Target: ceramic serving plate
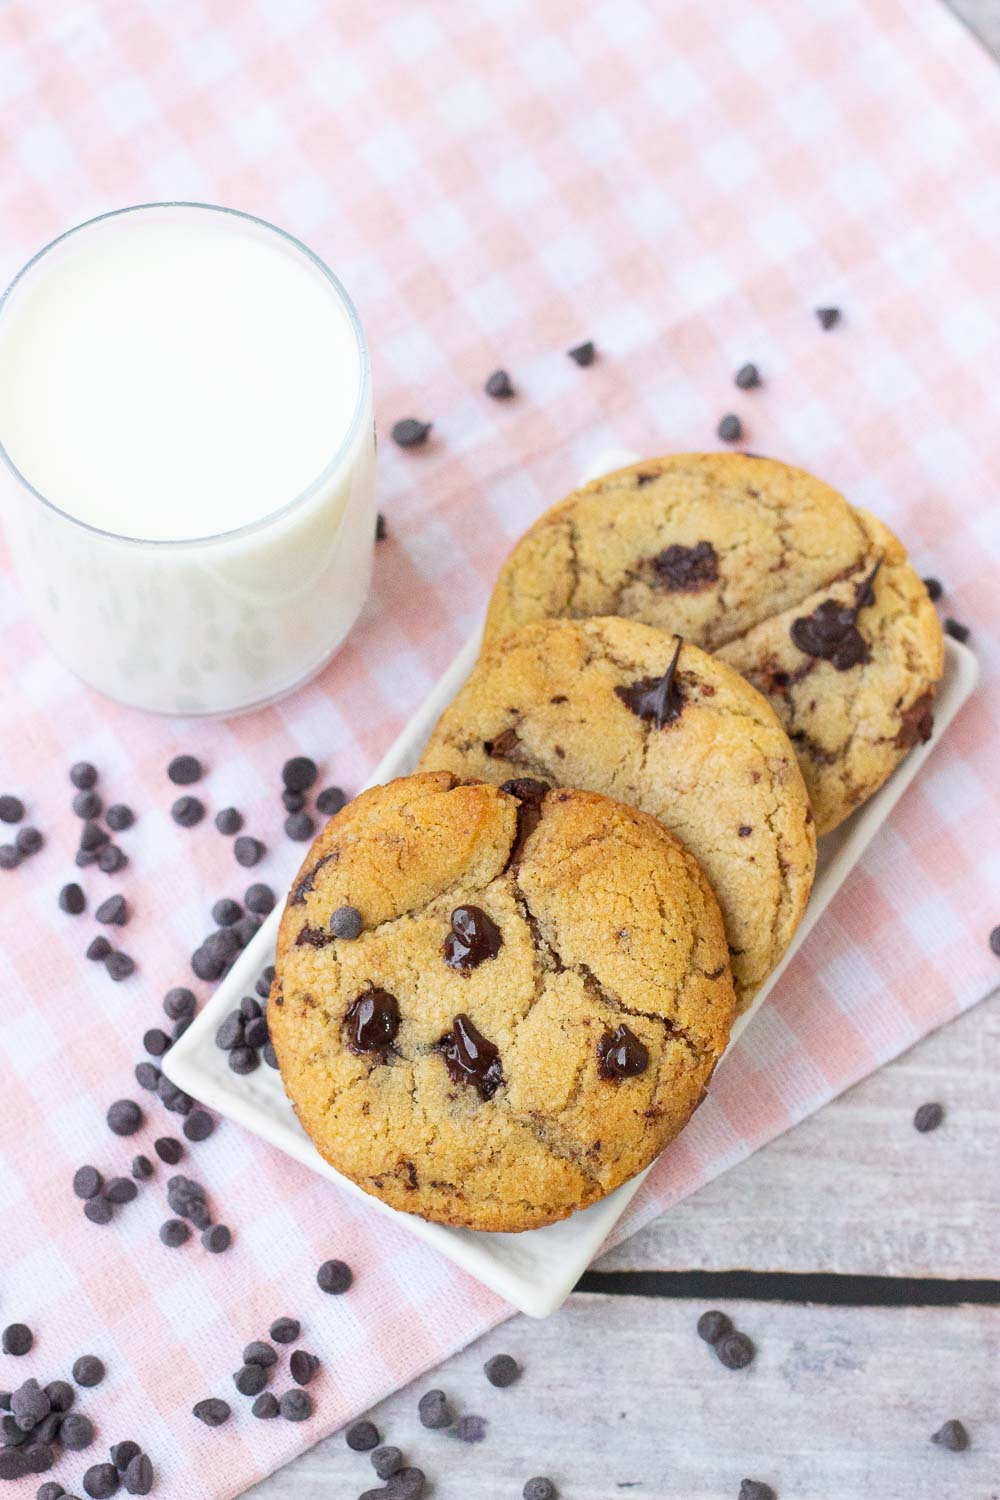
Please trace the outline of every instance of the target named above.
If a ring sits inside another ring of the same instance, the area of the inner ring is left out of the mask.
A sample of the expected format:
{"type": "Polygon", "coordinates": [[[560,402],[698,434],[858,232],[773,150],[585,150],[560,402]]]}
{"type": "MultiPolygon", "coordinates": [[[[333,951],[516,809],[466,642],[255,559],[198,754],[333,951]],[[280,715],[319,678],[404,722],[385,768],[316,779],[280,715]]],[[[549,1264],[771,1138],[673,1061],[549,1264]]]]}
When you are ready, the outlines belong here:
{"type": "MultiPolygon", "coordinates": [[[[517,1234],[455,1229],[399,1212],[364,1193],[323,1160],[299,1124],[276,1071],[263,1066],[244,1078],[229,1070],[226,1053],[215,1046],[214,1036],[220,1022],[253,988],[262,968],[273,962],[281,905],[272,912],[190,1027],[160,1062],[170,1080],[212,1109],[239,1124],[370,1206],[371,1212],[390,1215],[526,1314],[542,1318],[558,1308],[599,1250],[641,1184],[645,1173],[627,1182],[604,1199],[554,1225],[517,1234]]],[[[728,1051],[733,1047],[900,798],[945,735],[955,715],[972,692],[979,672],[972,651],[946,636],[945,666],[935,705],[935,729],[930,743],[914,748],[878,793],[836,830],[820,839],[817,873],[807,910],[786,956],[733,1027],[728,1051]]],[[[377,785],[412,771],[436,721],[469,674],[479,651],[479,632],[475,632],[374,772],[368,785],[377,785]]]]}

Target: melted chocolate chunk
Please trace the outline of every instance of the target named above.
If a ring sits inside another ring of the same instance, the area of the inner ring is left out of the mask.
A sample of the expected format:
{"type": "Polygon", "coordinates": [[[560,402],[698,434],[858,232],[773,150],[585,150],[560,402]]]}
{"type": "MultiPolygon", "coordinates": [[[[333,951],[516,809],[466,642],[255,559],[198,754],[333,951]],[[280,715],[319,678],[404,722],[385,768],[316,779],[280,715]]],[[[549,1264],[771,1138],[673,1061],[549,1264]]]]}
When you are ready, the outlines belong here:
{"type": "Polygon", "coordinates": [[[684,700],[679,685],[676,680],[676,672],[682,641],[678,636],[674,653],[668,668],[661,678],[643,678],[626,687],[617,686],[614,693],[634,713],[642,720],[652,719],[658,729],[677,720],[681,714],[684,700]]]}
{"type": "Polygon", "coordinates": [[[344,1020],[349,1049],[356,1054],[379,1053],[384,1055],[397,1035],[400,1023],[398,1002],[392,994],[379,988],[374,988],[359,996],[348,1008],[344,1020]]]}
{"type": "Polygon", "coordinates": [[[516,870],[520,863],[525,843],[540,821],[544,799],[550,789],[548,783],[532,778],[514,778],[503,783],[499,790],[517,798],[519,803],[516,834],[505,868],[516,870]]]}
{"type": "Polygon", "coordinates": [[[485,911],[474,905],[457,907],[451,914],[451,931],[445,939],[443,946],[444,959],[449,966],[467,974],[486,960],[496,957],[503,943],[501,930],[485,911]]]}
{"type": "Polygon", "coordinates": [[[504,1082],[498,1048],[481,1034],[466,1014],[458,1014],[454,1019],[452,1030],[443,1037],[440,1044],[448,1071],[454,1081],[475,1086],[483,1100],[489,1100],[504,1082]]]}
{"type": "Polygon", "coordinates": [[[519,736],[514,728],[509,728],[503,731],[492,740],[484,742],[484,748],[487,754],[494,758],[499,758],[517,760],[517,752],[520,746],[519,736]]]}
{"type": "Polygon", "coordinates": [[[334,942],[335,938],[333,933],[307,925],[300,930],[295,940],[296,946],[311,946],[315,948],[322,948],[334,942]]]}
{"type": "Polygon", "coordinates": [[[649,1051],[627,1026],[621,1024],[613,1032],[605,1032],[597,1046],[599,1076],[604,1079],[614,1081],[641,1074],[648,1067],[649,1051]]]}
{"type": "Polygon", "coordinates": [[[322,867],[338,858],[338,852],[334,851],[326,855],[319,860],[312,870],[307,873],[294,889],[289,899],[289,905],[303,904],[307,895],[313,890],[315,879],[322,867]]]}
{"type": "Polygon", "coordinates": [[[651,566],[659,586],[670,592],[700,592],[718,580],[718,558],[712,543],[702,540],[692,547],[675,544],[669,546],[651,559],[651,566]]]}
{"type": "Polygon", "coordinates": [[[921,695],[906,709],[902,711],[900,728],[895,739],[895,745],[902,750],[908,750],[918,743],[925,743],[930,739],[933,728],[933,694],[928,691],[921,695]]]}
{"type": "Polygon", "coordinates": [[[791,639],[798,649],[811,656],[830,661],[836,670],[845,671],[870,660],[869,649],[857,626],[859,612],[874,602],[874,579],[881,565],[881,558],[870,573],[856,588],[854,607],[850,608],[833,600],[825,600],[808,616],[796,618],[790,629],[791,639]]]}

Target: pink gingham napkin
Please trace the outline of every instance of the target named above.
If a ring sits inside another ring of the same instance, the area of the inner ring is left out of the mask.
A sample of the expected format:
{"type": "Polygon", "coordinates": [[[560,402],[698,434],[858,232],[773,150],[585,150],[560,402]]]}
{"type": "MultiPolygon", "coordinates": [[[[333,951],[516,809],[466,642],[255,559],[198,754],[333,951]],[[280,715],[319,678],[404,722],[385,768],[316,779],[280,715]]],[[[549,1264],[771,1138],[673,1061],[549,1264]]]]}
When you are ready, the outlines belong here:
{"type": "MultiPolygon", "coordinates": [[[[166,761],[181,749],[204,758],[209,809],[235,803],[272,852],[253,875],[282,886],[299,857],[281,834],[277,771],[294,751],[321,759],[324,779],[357,788],[464,639],[511,538],[609,445],[650,453],[713,446],[716,421],[729,409],[743,417],[750,447],[810,467],[901,531],[919,568],[946,581],[945,609],[969,625],[984,669],[981,686],[724,1069],[707,1104],[647,1181],[618,1232],[626,1235],[981,997],[1000,979],[986,936],[1000,918],[997,649],[1000,324],[994,274],[1000,225],[1000,76],[941,6],[893,0],[731,0],[478,0],[474,3],[200,0],[13,0],[0,9],[0,219],[4,278],[64,226],[124,203],[171,197],[219,201],[279,222],[316,247],[351,287],[371,339],[382,431],[404,414],[434,420],[433,441],[418,454],[380,448],[380,503],[389,520],[371,601],[349,643],[319,680],[276,708],[228,723],[169,723],[110,705],[77,684],[47,654],[12,587],[2,588],[2,790],[19,792],[48,838],[43,852],[2,878],[1,1322],[28,1321],[37,1341],[28,1358],[0,1360],[0,1386],[64,1375],[79,1352],[100,1354],[109,1378],[79,1404],[97,1419],[100,1445],[135,1436],[149,1449],[170,1500],[231,1496],[510,1312],[415,1239],[226,1123],[188,1158],[235,1239],[225,1256],[159,1245],[166,1168],[107,1229],[85,1222],[69,1182],[83,1160],[112,1174],[180,1123],[135,1088],[131,1071],[167,987],[191,981],[187,956],[208,927],[211,901],[248,883],[209,821],[187,833],[170,823],[166,761]],[[309,1424],[256,1423],[230,1384],[242,1345],[286,1312],[303,1320],[302,1342],[324,1360],[309,1424]],[[83,871],[90,913],[71,919],[55,905],[76,845],[66,768],[78,757],[97,763],[106,797],[134,804],[140,820],[121,840],[132,862],[118,878],[83,871]],[[135,911],[119,940],[139,961],[138,975],[119,986],[83,958],[98,898],[120,888],[135,911]],[[128,1142],[106,1130],[106,1105],[122,1095],[142,1098],[148,1125],[128,1142]],[[313,1272],[330,1255],[350,1261],[357,1279],[348,1297],[324,1297],[313,1272]],[[234,1419],[212,1432],[191,1419],[192,1401],[215,1393],[233,1399],[234,1419]],[[498,364],[510,369],[519,398],[490,403],[481,383],[498,364]],[[736,392],[731,374],[752,358],[765,375],[760,391],[736,392]],[[589,337],[601,356],[581,371],[563,350],[589,337]],[[811,309],[842,305],[842,325],[823,334],[811,309]]],[[[53,1476],[75,1491],[95,1449],[61,1458],[53,1476]]]]}

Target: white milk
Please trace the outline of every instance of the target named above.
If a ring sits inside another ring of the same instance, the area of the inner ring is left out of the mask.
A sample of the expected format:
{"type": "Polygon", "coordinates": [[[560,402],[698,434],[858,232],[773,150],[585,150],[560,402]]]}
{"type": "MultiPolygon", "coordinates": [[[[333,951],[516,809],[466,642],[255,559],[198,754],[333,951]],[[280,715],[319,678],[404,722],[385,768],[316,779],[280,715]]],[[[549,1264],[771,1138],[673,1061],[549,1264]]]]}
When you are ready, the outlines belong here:
{"type": "Polygon", "coordinates": [[[82,678],[117,699],[169,713],[227,712],[269,700],[315,672],[348,632],[368,592],[374,525],[374,444],[368,359],[358,320],[340,284],[298,242],[247,216],[196,205],[154,205],[94,220],[56,241],[20,274],[0,309],[0,442],[5,450],[3,511],[22,584],[53,650],[82,678]]]}

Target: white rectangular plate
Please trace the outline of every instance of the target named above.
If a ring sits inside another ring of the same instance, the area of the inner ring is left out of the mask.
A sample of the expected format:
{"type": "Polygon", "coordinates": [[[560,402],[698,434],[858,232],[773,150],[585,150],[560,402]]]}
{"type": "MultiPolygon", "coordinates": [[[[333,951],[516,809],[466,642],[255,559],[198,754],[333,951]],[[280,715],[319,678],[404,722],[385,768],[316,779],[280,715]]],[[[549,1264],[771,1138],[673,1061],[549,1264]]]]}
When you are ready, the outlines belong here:
{"type": "MultiPolygon", "coordinates": [[[[252,988],[262,969],[273,961],[281,907],[271,914],[187,1031],[162,1060],[163,1071],[177,1085],[214,1110],[241,1125],[369,1205],[372,1212],[391,1215],[521,1311],[540,1318],[556,1311],[596,1254],[643,1181],[644,1172],[597,1203],[557,1224],[517,1234],[468,1231],[431,1223],[388,1207],[336,1172],[320,1156],[299,1123],[284,1092],[278,1073],[264,1066],[245,1078],[233,1073],[213,1037],[220,1022],[252,988]]],[[[821,839],[817,874],[806,913],[783,960],[733,1027],[730,1046],[737,1040],[905,790],[923,766],[975,685],[979,670],[973,652],[946,637],[945,669],[935,704],[935,731],[930,742],[911,751],[883,788],[838,829],[821,839]]],[[[367,783],[375,786],[412,771],[437,719],[471,671],[478,652],[478,631],[457,657],[367,783]]]]}

